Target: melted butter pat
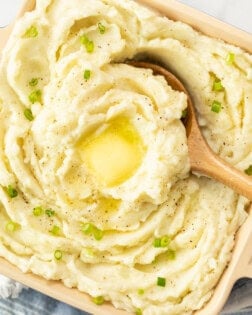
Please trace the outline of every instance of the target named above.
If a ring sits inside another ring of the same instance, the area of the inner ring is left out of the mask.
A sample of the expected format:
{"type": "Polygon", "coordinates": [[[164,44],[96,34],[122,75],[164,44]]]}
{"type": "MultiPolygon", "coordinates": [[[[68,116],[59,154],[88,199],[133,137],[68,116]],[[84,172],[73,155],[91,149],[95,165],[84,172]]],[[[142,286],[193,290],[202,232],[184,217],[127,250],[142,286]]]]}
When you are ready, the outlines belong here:
{"type": "Polygon", "coordinates": [[[117,119],[110,121],[107,128],[98,135],[92,134],[80,144],[80,151],[82,159],[92,175],[104,186],[111,187],[121,184],[132,176],[136,171],[142,162],[145,151],[144,145],[138,132],[134,126],[125,118],[117,118],[117,119]]]}

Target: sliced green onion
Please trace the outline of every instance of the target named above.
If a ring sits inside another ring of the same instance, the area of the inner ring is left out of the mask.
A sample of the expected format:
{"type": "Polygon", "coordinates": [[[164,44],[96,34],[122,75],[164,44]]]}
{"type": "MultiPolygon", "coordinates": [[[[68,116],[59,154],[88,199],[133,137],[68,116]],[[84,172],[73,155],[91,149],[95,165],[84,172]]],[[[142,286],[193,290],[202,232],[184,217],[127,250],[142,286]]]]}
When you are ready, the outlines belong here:
{"type": "Polygon", "coordinates": [[[37,102],[41,102],[41,94],[42,96],[41,90],[38,90],[34,91],[30,94],[28,98],[29,98],[29,101],[33,104],[37,102]]]}
{"type": "Polygon", "coordinates": [[[103,24],[99,22],[98,25],[98,27],[100,34],[104,34],[106,30],[106,28],[103,24]]]}
{"type": "Polygon", "coordinates": [[[158,277],[157,280],[157,286],[165,287],[166,285],[166,279],[161,277],[158,277]]]}
{"type": "Polygon", "coordinates": [[[221,103],[218,101],[214,100],[212,104],[211,109],[212,112],[219,113],[221,110],[221,103]]]}
{"type": "Polygon", "coordinates": [[[174,250],[170,249],[168,249],[167,254],[168,259],[170,260],[174,260],[176,257],[176,252],[174,250]]]}
{"type": "Polygon", "coordinates": [[[35,26],[31,26],[31,27],[27,29],[24,35],[24,37],[29,38],[34,38],[38,36],[38,31],[36,27],[35,26]]]}
{"type": "Polygon", "coordinates": [[[98,241],[99,241],[103,238],[104,234],[105,233],[101,230],[97,228],[95,228],[93,232],[94,238],[98,241]]]}
{"type": "Polygon", "coordinates": [[[104,232],[96,227],[91,223],[82,223],[81,225],[81,229],[84,234],[89,235],[93,235],[96,240],[98,241],[102,239],[104,235],[104,232]]]}
{"type": "Polygon", "coordinates": [[[155,238],[157,239],[154,239],[153,245],[156,249],[157,248],[161,247],[161,239],[160,238],[155,238]]]}
{"type": "Polygon", "coordinates": [[[92,53],[94,50],[94,42],[93,41],[89,41],[85,46],[86,48],[86,50],[88,53],[92,53]]]}
{"type": "Polygon", "coordinates": [[[86,35],[82,35],[80,38],[80,40],[81,44],[85,46],[86,50],[88,53],[92,53],[94,50],[94,42],[90,40],[89,39],[86,35]]]}
{"type": "Polygon", "coordinates": [[[60,233],[60,227],[56,225],[54,225],[52,229],[53,230],[49,230],[51,231],[49,232],[56,236],[58,236],[60,233]]]}
{"type": "Polygon", "coordinates": [[[36,207],[33,209],[33,215],[35,216],[39,216],[43,215],[44,211],[42,207],[40,206],[36,207]]]}
{"type": "Polygon", "coordinates": [[[29,81],[29,85],[32,87],[36,86],[38,83],[38,79],[37,78],[33,78],[29,81]]]}
{"type": "Polygon", "coordinates": [[[54,255],[55,259],[57,260],[61,260],[63,255],[62,251],[60,250],[55,250],[54,255]]]}
{"type": "Polygon", "coordinates": [[[87,42],[89,42],[89,40],[87,36],[86,35],[82,35],[81,37],[80,35],[80,41],[82,45],[86,45],[87,42]]]}
{"type": "Polygon", "coordinates": [[[26,108],[24,111],[24,116],[25,116],[27,120],[32,121],[34,120],[34,117],[32,112],[30,108],[26,108]]]}
{"type": "Polygon", "coordinates": [[[139,308],[137,308],[135,312],[135,315],[142,315],[142,310],[139,308]]]}
{"type": "Polygon", "coordinates": [[[14,198],[18,196],[18,192],[12,185],[8,185],[6,189],[7,190],[7,194],[8,194],[10,198],[14,198]]]}
{"type": "Polygon", "coordinates": [[[16,227],[16,224],[15,223],[11,221],[12,222],[8,222],[5,227],[8,232],[11,232],[15,231],[16,227]]]}
{"type": "Polygon", "coordinates": [[[98,296],[96,297],[95,297],[92,299],[95,304],[98,305],[102,305],[104,302],[104,297],[102,296],[98,296]]]}
{"type": "Polygon", "coordinates": [[[169,237],[169,236],[166,235],[161,238],[160,246],[163,247],[167,247],[169,244],[171,240],[169,237]]]}
{"type": "Polygon", "coordinates": [[[143,295],[145,293],[144,289],[140,289],[142,288],[138,289],[138,295],[143,295]]]}
{"type": "Polygon", "coordinates": [[[90,234],[92,233],[94,229],[94,225],[91,223],[83,223],[82,225],[81,223],[81,228],[82,232],[86,234],[90,234]]]}
{"type": "Polygon", "coordinates": [[[235,54],[230,52],[229,52],[226,58],[226,60],[227,64],[232,65],[234,63],[235,59],[235,54]]]}
{"type": "Polygon", "coordinates": [[[46,209],[45,212],[45,214],[49,217],[53,216],[54,214],[55,216],[55,211],[54,211],[51,209],[46,209]]]}
{"type": "Polygon", "coordinates": [[[158,238],[154,239],[153,246],[157,248],[163,247],[167,247],[169,245],[170,241],[170,240],[169,236],[166,235],[161,238],[158,238]]]}
{"type": "Polygon", "coordinates": [[[91,258],[95,257],[95,253],[93,249],[91,248],[84,248],[82,251],[83,253],[86,257],[91,258]]]}
{"type": "Polygon", "coordinates": [[[85,80],[86,80],[90,79],[91,73],[92,72],[88,69],[87,68],[84,72],[83,76],[85,80]]]}
{"type": "Polygon", "coordinates": [[[183,110],[182,113],[181,118],[183,119],[184,117],[185,119],[188,113],[188,109],[187,108],[183,110]]]}
{"type": "Polygon", "coordinates": [[[224,90],[224,86],[223,88],[221,80],[217,79],[216,79],[213,84],[213,88],[212,86],[213,91],[220,92],[218,91],[222,91],[224,90]]]}
{"type": "Polygon", "coordinates": [[[252,176],[252,165],[251,165],[244,171],[247,175],[252,176]]]}
{"type": "Polygon", "coordinates": [[[5,229],[9,232],[13,232],[17,230],[20,226],[18,223],[12,221],[8,221],[5,227],[5,229]]]}

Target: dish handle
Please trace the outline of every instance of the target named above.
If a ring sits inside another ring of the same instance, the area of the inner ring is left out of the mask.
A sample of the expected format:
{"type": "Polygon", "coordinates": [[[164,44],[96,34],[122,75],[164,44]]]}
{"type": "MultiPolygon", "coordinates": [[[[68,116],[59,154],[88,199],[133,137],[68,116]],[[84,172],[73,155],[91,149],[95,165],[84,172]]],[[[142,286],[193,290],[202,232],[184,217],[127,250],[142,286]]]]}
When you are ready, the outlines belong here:
{"type": "Polygon", "coordinates": [[[248,210],[248,216],[246,220],[242,225],[235,238],[235,245],[231,260],[227,267],[214,291],[214,293],[211,299],[204,307],[204,308],[196,312],[195,315],[207,315],[212,314],[216,315],[220,313],[236,281],[242,278],[252,278],[252,204],[248,210]]]}
{"type": "Polygon", "coordinates": [[[234,272],[235,281],[241,278],[252,278],[252,205],[250,208],[249,215],[240,232],[238,236],[239,240],[237,240],[237,243],[243,245],[238,250],[240,249],[240,255],[237,255],[237,263],[234,272]]]}

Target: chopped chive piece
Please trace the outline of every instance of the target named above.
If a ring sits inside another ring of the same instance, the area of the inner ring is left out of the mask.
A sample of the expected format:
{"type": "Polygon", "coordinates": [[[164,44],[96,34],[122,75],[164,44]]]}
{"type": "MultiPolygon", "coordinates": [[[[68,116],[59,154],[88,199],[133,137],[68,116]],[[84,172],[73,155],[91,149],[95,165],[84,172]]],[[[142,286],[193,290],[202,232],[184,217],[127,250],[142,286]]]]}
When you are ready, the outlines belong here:
{"type": "Polygon", "coordinates": [[[215,100],[214,100],[211,107],[211,111],[217,113],[219,113],[221,110],[221,103],[215,100]]]}
{"type": "Polygon", "coordinates": [[[98,25],[98,27],[100,34],[104,34],[106,30],[106,28],[103,24],[99,22],[98,25]]]}
{"type": "Polygon", "coordinates": [[[33,215],[35,216],[39,216],[43,215],[44,211],[42,207],[40,206],[36,207],[33,209],[33,215]]]}
{"type": "Polygon", "coordinates": [[[94,50],[94,42],[90,40],[89,39],[86,35],[82,35],[80,38],[80,40],[81,44],[85,46],[86,50],[88,53],[92,53],[94,50]]]}
{"type": "Polygon", "coordinates": [[[7,194],[8,194],[10,198],[14,198],[18,196],[18,192],[12,185],[8,185],[7,188],[7,194]]]}
{"type": "Polygon", "coordinates": [[[8,222],[6,225],[6,229],[8,232],[12,232],[15,231],[16,226],[14,222],[8,222]]]}
{"type": "Polygon", "coordinates": [[[185,119],[188,113],[188,109],[187,108],[183,110],[182,113],[181,118],[183,119],[184,117],[185,119]]]}
{"type": "Polygon", "coordinates": [[[251,165],[244,171],[247,175],[252,176],[252,165],[251,165]]]}
{"type": "Polygon", "coordinates": [[[55,250],[54,255],[55,259],[57,260],[61,260],[63,255],[61,250],[55,250]]]}
{"type": "Polygon", "coordinates": [[[142,315],[142,310],[139,308],[137,308],[135,312],[135,315],[142,315]]]}
{"type": "Polygon", "coordinates": [[[167,235],[163,236],[161,239],[160,246],[163,247],[167,247],[169,244],[171,240],[170,239],[167,235]]]}
{"type": "Polygon", "coordinates": [[[84,75],[83,75],[85,80],[86,80],[90,79],[91,73],[91,71],[87,69],[84,71],[84,75]]]}
{"type": "Polygon", "coordinates": [[[138,289],[138,295],[143,295],[145,293],[144,289],[138,289]]]}
{"type": "Polygon", "coordinates": [[[89,41],[88,37],[86,35],[82,35],[80,38],[80,40],[81,44],[86,45],[89,41]]]}
{"type": "Polygon", "coordinates": [[[92,53],[94,50],[94,45],[93,41],[89,41],[85,46],[86,47],[86,51],[89,53],[92,53]]]}
{"type": "Polygon", "coordinates": [[[176,258],[176,252],[174,250],[170,249],[168,249],[167,254],[168,259],[173,260],[176,258]]]}
{"type": "Polygon", "coordinates": [[[232,65],[234,63],[235,59],[235,54],[230,52],[229,52],[226,58],[226,60],[227,64],[232,65]]]}
{"type": "Polygon", "coordinates": [[[49,217],[53,216],[54,214],[55,216],[55,211],[54,211],[51,209],[46,209],[45,212],[45,214],[49,217]]]}
{"type": "Polygon", "coordinates": [[[32,112],[30,108],[26,108],[24,111],[24,115],[27,120],[32,121],[34,120],[34,117],[32,112]]]}
{"type": "Polygon", "coordinates": [[[29,98],[29,101],[33,104],[37,102],[41,102],[41,94],[42,96],[41,90],[38,90],[34,91],[30,94],[28,98],[29,98]]]}
{"type": "Polygon", "coordinates": [[[213,91],[219,92],[217,91],[222,91],[224,90],[224,86],[223,88],[221,80],[217,79],[216,79],[213,84],[213,88],[212,86],[213,91]]]}
{"type": "Polygon", "coordinates": [[[93,235],[96,240],[98,241],[102,239],[104,235],[104,232],[96,227],[91,223],[82,223],[81,225],[81,229],[83,233],[89,235],[93,235]]]}
{"type": "Polygon", "coordinates": [[[158,277],[157,280],[157,286],[165,287],[166,285],[166,279],[161,277],[158,277]]]}
{"type": "Polygon", "coordinates": [[[104,234],[105,233],[101,230],[97,228],[95,228],[93,232],[94,238],[98,241],[99,241],[103,238],[104,234]]]}
{"type": "Polygon", "coordinates": [[[92,299],[95,304],[98,305],[102,305],[104,302],[104,297],[102,296],[98,296],[96,297],[95,297],[92,299]]]}
{"type": "Polygon", "coordinates": [[[38,31],[36,27],[35,26],[31,26],[31,27],[27,29],[24,35],[24,37],[29,38],[34,38],[38,36],[38,31]]]}
{"type": "Polygon", "coordinates": [[[91,248],[84,248],[82,251],[83,253],[86,257],[91,258],[95,257],[95,253],[93,249],[91,248]]]}
{"type": "Polygon", "coordinates": [[[13,232],[17,230],[20,226],[19,224],[12,221],[10,221],[6,224],[5,229],[9,232],[13,232]]]}
{"type": "Polygon", "coordinates": [[[94,229],[94,225],[91,223],[85,223],[81,225],[81,229],[83,233],[87,234],[91,234],[92,233],[94,229]]]}
{"type": "Polygon", "coordinates": [[[160,238],[156,238],[155,240],[154,238],[153,246],[157,248],[161,247],[161,239],[160,238]]]}
{"type": "Polygon", "coordinates": [[[49,232],[56,236],[58,236],[60,233],[60,227],[56,225],[54,225],[52,229],[53,230],[49,230],[51,231],[49,232]]]}
{"type": "Polygon", "coordinates": [[[166,235],[161,238],[158,238],[154,239],[153,246],[157,248],[163,247],[167,247],[168,246],[170,242],[170,238],[166,235]]]}
{"type": "Polygon", "coordinates": [[[29,85],[32,87],[36,86],[38,83],[38,79],[37,78],[33,78],[29,81],[29,85]]]}

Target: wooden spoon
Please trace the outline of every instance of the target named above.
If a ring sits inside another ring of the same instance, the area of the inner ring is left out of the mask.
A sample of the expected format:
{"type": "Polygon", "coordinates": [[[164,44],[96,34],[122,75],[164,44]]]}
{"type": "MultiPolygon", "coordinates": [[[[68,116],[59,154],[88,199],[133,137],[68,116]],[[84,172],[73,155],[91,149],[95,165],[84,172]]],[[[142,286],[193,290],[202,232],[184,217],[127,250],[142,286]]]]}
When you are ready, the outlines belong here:
{"type": "Polygon", "coordinates": [[[246,197],[252,201],[252,177],[234,168],[214,153],[206,142],[202,135],[198,124],[194,107],[191,97],[181,81],[174,75],[166,69],[158,65],[149,62],[135,61],[130,61],[129,64],[138,67],[152,69],[155,75],[162,75],[173,89],[183,92],[188,96],[188,110],[186,118],[184,122],[186,128],[191,169],[193,171],[212,178],[222,183],[231,188],[238,193],[246,197]]]}

